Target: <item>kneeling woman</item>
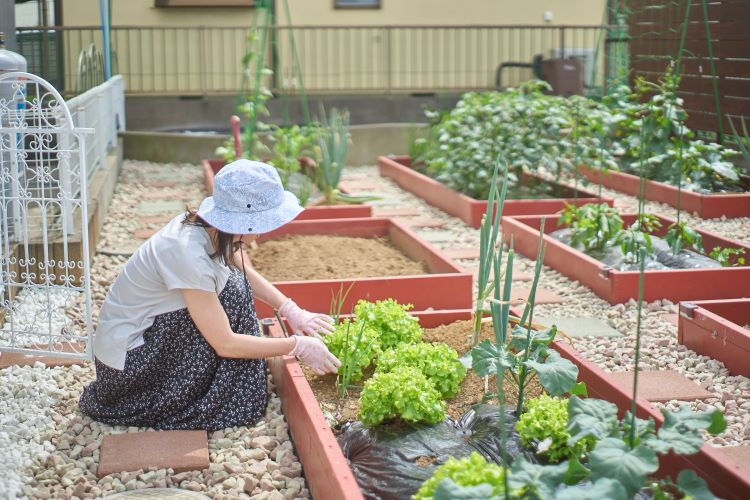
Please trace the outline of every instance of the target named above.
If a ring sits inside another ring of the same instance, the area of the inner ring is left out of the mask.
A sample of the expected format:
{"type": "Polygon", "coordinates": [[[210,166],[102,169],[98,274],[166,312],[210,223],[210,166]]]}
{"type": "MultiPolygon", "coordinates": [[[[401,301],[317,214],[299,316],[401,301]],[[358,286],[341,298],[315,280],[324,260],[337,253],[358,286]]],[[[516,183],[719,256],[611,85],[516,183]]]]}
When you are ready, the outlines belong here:
{"type": "Polygon", "coordinates": [[[297,357],[319,374],[335,372],[340,364],[317,336],[332,331],[331,317],[302,310],[253,269],[245,266],[245,245],[259,234],[272,231],[294,219],[302,210],[293,194],[284,191],[276,169],[263,163],[239,160],[224,167],[215,178],[214,196],[206,198],[197,211],[178,216],[135,251],[110,289],[102,307],[94,340],[97,379],[86,387],[80,399],[81,410],[95,420],[115,425],[146,426],[161,429],[201,429],[214,430],[241,425],[251,425],[264,416],[267,403],[266,358],[288,354],[297,357]],[[287,320],[295,336],[287,339],[261,338],[252,295],[278,310],[287,320]]]}

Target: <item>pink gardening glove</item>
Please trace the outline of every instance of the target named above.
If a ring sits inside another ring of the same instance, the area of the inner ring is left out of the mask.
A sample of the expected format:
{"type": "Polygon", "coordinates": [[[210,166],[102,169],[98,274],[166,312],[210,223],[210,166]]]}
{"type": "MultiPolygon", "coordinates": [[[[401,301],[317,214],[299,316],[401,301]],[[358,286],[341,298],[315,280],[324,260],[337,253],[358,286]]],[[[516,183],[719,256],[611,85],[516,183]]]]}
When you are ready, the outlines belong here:
{"type": "Polygon", "coordinates": [[[295,356],[302,362],[310,367],[316,375],[324,375],[327,373],[336,373],[341,363],[333,354],[331,354],[323,342],[317,338],[301,336],[294,337],[296,342],[294,348],[289,353],[290,356],[295,356]]]}
{"type": "Polygon", "coordinates": [[[333,320],[331,317],[325,314],[318,314],[312,313],[298,307],[292,299],[287,299],[281,306],[278,311],[280,316],[285,317],[291,328],[294,335],[305,335],[320,338],[319,334],[328,335],[334,331],[333,320]]]}

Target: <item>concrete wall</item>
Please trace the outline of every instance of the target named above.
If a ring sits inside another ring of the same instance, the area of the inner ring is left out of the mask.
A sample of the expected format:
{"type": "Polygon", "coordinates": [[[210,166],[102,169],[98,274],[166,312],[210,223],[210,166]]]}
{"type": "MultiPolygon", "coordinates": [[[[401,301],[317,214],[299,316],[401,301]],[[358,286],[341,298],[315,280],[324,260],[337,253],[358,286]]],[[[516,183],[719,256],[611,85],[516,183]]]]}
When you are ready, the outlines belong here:
{"type": "MultiPolygon", "coordinates": [[[[129,159],[160,162],[181,162],[199,164],[202,159],[215,158],[214,150],[228,139],[229,135],[219,134],[213,135],[152,132],[129,132],[121,133],[124,143],[124,157],[129,159]]],[[[416,123],[387,123],[383,124],[351,126],[350,131],[352,142],[348,158],[348,165],[374,165],[379,155],[395,154],[399,155],[408,153],[408,145],[424,128],[424,124],[416,123]]]]}

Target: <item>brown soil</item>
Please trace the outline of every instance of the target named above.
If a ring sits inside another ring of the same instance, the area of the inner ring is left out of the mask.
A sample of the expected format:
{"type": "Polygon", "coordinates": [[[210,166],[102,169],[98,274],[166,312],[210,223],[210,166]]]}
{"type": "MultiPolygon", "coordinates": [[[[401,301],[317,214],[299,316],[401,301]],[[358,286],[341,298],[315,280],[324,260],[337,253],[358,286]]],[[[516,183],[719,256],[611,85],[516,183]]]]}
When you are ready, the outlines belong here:
{"type": "MultiPolygon", "coordinates": [[[[342,400],[338,399],[335,375],[317,376],[303,366],[303,371],[322,408],[326,410],[340,423],[357,419],[359,411],[359,389],[350,389],[346,398],[342,400]]],[[[424,342],[443,342],[455,349],[461,357],[471,349],[471,344],[473,324],[469,319],[425,330],[423,336],[424,342]]],[[[474,404],[481,403],[485,392],[485,380],[470,370],[455,397],[446,402],[446,414],[456,420],[467,412],[474,404]]],[[[517,396],[515,386],[505,381],[506,405],[515,405],[517,396]]],[[[494,341],[494,333],[491,323],[483,323],[480,340],[489,339],[494,341]]],[[[527,392],[527,397],[535,397],[541,393],[541,387],[532,382],[533,386],[527,392]]],[[[494,392],[496,388],[496,377],[489,377],[487,382],[489,391],[494,392]]],[[[361,386],[371,373],[365,373],[365,377],[356,384],[361,386]]],[[[489,403],[497,404],[497,399],[492,399],[489,403]]]]}
{"type": "Polygon", "coordinates": [[[270,281],[358,278],[385,276],[400,276],[429,274],[426,266],[409,258],[387,240],[381,239],[323,235],[295,235],[260,243],[256,250],[251,250],[250,254],[254,268],[270,281]]]}
{"type": "Polygon", "coordinates": [[[415,461],[416,464],[422,467],[430,466],[436,462],[438,457],[434,456],[419,456],[415,461]]]}

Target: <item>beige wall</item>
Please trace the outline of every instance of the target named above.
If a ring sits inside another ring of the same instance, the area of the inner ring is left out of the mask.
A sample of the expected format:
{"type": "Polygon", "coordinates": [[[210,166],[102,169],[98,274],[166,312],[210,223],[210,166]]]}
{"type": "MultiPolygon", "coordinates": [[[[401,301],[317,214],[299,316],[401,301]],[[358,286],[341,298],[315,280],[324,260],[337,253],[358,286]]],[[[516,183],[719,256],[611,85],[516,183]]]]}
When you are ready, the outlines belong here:
{"type": "MultiPolygon", "coordinates": [[[[530,62],[535,54],[552,57],[552,48],[559,46],[560,33],[555,29],[470,28],[474,24],[491,25],[535,24],[552,28],[561,24],[599,25],[605,0],[384,0],[382,9],[333,9],[333,0],[289,0],[294,26],[338,26],[367,25],[358,29],[296,28],[294,33],[306,90],[311,92],[428,91],[493,88],[496,68],[504,61],[530,62]],[[543,23],[544,11],[552,11],[553,22],[543,23]],[[432,25],[468,26],[464,28],[427,28],[432,25]],[[387,27],[413,25],[418,27],[408,29],[387,27]]],[[[127,91],[133,93],[181,94],[236,93],[242,78],[242,59],[255,8],[154,8],[154,0],[114,0],[113,5],[113,44],[118,60],[118,70],[125,76],[127,91]],[[143,27],[126,30],[123,26],[143,27]]],[[[66,87],[74,88],[79,48],[102,44],[99,29],[85,30],[72,30],[65,34],[68,57],[66,87]]],[[[278,85],[288,91],[300,87],[286,30],[278,32],[278,85]]],[[[63,16],[66,26],[95,26],[98,22],[98,0],[65,0],[63,16]]],[[[567,48],[591,48],[601,41],[598,30],[573,32],[569,30],[565,42],[567,48]]],[[[529,70],[511,70],[504,73],[503,84],[513,85],[532,76],[529,70]]],[[[286,26],[286,18],[282,16],[279,25],[286,26]]],[[[283,1],[276,1],[283,13],[283,1]]]]}
{"type": "MultiPolygon", "coordinates": [[[[606,0],[381,0],[381,9],[333,9],[333,0],[288,0],[294,25],[395,25],[414,24],[419,25],[456,24],[544,24],[544,11],[551,11],[553,18],[550,24],[600,24],[603,16],[606,0]]],[[[113,0],[112,25],[167,26],[250,26],[254,8],[155,8],[153,0],[113,0]]],[[[99,25],[98,0],[64,0],[63,5],[63,18],[66,26],[99,25]]],[[[283,0],[277,0],[277,8],[284,24],[283,0]]]]}

